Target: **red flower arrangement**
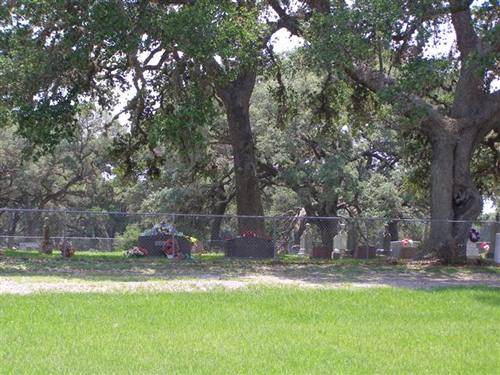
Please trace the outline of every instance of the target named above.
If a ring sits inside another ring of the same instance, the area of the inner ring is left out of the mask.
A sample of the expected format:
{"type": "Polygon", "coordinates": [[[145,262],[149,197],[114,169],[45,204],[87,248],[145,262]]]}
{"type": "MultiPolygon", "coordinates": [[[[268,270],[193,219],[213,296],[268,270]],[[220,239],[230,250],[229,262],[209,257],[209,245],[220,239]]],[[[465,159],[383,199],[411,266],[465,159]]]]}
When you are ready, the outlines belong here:
{"type": "Polygon", "coordinates": [[[242,232],[241,236],[245,238],[253,238],[257,237],[257,235],[254,231],[248,230],[243,232],[242,232]]]}
{"type": "Polygon", "coordinates": [[[167,258],[171,258],[182,259],[185,255],[181,252],[179,242],[175,239],[168,239],[165,243],[163,250],[163,252],[167,258]]]}
{"type": "Polygon", "coordinates": [[[72,242],[66,239],[64,239],[60,242],[59,247],[60,252],[61,250],[61,254],[64,258],[68,258],[71,257],[75,254],[76,250],[73,245],[72,242]]]}
{"type": "Polygon", "coordinates": [[[131,257],[141,257],[148,256],[148,250],[142,247],[133,247],[126,252],[126,256],[131,257]]]}
{"type": "Polygon", "coordinates": [[[490,244],[486,242],[481,242],[479,246],[479,249],[483,252],[488,252],[490,249],[490,244]]]}

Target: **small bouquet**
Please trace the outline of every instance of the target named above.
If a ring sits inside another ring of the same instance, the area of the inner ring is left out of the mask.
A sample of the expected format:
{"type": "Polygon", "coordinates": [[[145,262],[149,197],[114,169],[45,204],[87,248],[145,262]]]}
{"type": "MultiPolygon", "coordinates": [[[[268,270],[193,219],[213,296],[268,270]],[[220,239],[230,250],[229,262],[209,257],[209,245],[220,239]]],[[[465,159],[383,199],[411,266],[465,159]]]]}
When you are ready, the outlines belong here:
{"type": "Polygon", "coordinates": [[[481,242],[479,246],[479,248],[480,252],[485,253],[486,253],[490,250],[490,246],[488,242],[481,242]]]}
{"type": "Polygon", "coordinates": [[[400,242],[402,242],[402,246],[405,247],[411,247],[413,244],[413,240],[409,239],[404,239],[400,242]]]}
{"type": "Polygon", "coordinates": [[[254,232],[250,230],[248,230],[243,232],[242,232],[241,236],[245,238],[253,238],[257,237],[257,234],[254,232]]]}
{"type": "Polygon", "coordinates": [[[469,235],[469,240],[474,243],[479,241],[480,237],[480,232],[473,228],[471,228],[469,235]]]}
{"type": "Polygon", "coordinates": [[[73,245],[72,242],[66,239],[64,239],[60,242],[59,247],[60,252],[61,250],[61,254],[64,258],[68,258],[71,257],[75,254],[76,250],[73,245]]]}
{"type": "Polygon", "coordinates": [[[179,242],[175,239],[168,239],[165,243],[163,250],[164,255],[169,259],[182,259],[184,258],[184,254],[182,252],[180,248],[179,242]]]}
{"type": "Polygon", "coordinates": [[[129,257],[143,257],[148,256],[148,252],[145,248],[139,247],[133,247],[126,252],[126,256],[129,257]]]}

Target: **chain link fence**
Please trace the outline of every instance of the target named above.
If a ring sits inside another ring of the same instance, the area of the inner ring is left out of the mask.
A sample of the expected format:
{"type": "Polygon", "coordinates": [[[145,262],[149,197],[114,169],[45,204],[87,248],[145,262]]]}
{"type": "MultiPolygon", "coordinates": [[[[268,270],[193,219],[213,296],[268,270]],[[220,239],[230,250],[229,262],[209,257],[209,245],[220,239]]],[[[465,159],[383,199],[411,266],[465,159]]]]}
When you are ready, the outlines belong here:
{"type": "MultiPolygon", "coordinates": [[[[184,238],[189,244],[189,251],[193,253],[208,252],[217,252],[232,256],[276,257],[282,254],[290,254],[324,258],[340,256],[350,256],[358,258],[371,258],[379,256],[416,257],[424,255],[429,242],[430,221],[422,219],[393,219],[291,216],[246,217],[193,214],[104,212],[89,211],[12,209],[0,209],[0,248],[23,249],[40,249],[44,244],[55,249],[63,239],[69,240],[78,251],[123,251],[139,245],[147,239],[153,239],[157,236],[164,236],[157,241],[153,241],[153,245],[164,246],[170,235],[172,239],[184,238]]],[[[500,232],[500,222],[482,222],[468,223],[481,234],[476,246],[479,252],[494,246],[495,234],[500,232]]]]}

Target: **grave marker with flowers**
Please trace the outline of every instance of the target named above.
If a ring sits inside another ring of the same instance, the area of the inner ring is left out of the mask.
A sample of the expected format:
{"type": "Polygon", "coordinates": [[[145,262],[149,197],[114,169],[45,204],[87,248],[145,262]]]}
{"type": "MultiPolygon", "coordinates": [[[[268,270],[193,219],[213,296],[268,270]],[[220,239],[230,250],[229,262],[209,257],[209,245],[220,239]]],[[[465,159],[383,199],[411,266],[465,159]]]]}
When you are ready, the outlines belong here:
{"type": "Polygon", "coordinates": [[[242,232],[240,236],[230,239],[225,241],[225,257],[250,258],[272,258],[274,255],[274,244],[271,239],[258,236],[254,231],[248,230],[242,232]]]}

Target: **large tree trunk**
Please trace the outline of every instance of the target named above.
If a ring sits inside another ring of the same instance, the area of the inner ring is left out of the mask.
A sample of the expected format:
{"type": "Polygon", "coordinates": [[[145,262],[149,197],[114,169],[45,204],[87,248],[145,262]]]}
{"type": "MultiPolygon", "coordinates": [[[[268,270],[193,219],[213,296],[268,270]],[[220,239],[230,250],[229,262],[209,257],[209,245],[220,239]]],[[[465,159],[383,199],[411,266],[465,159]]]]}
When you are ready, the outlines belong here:
{"type": "Polygon", "coordinates": [[[432,248],[437,251],[440,258],[446,262],[450,263],[466,261],[466,244],[472,221],[476,220],[481,212],[482,200],[480,195],[470,174],[470,162],[475,145],[475,141],[477,130],[473,129],[468,129],[461,132],[457,136],[439,137],[433,140],[432,145],[433,154],[431,175],[432,183],[431,215],[432,219],[430,240],[432,248]]]}
{"type": "MultiPolygon", "coordinates": [[[[241,72],[236,79],[228,83],[216,83],[217,95],[222,99],[225,107],[232,147],[235,176],[237,216],[262,216],[264,215],[256,169],[255,146],[250,123],[249,108],[250,99],[255,84],[256,72],[241,72]]],[[[253,231],[260,236],[265,236],[264,220],[260,218],[251,218],[239,217],[238,222],[238,229],[240,233],[247,231],[253,231]]]]}
{"type": "MultiPolygon", "coordinates": [[[[322,245],[331,249],[333,249],[333,237],[337,234],[338,230],[338,220],[333,218],[337,217],[337,213],[336,206],[337,206],[338,198],[334,198],[331,202],[323,202],[320,208],[317,212],[317,216],[322,217],[320,218],[310,220],[310,222],[316,225],[318,229],[321,239],[322,245]]],[[[306,206],[306,211],[308,215],[312,216],[312,208],[306,206]]]]}
{"type": "Polygon", "coordinates": [[[329,248],[329,249],[333,249],[333,240],[337,232],[337,220],[331,219],[320,219],[315,222],[318,227],[320,234],[322,245],[329,248]]]}

